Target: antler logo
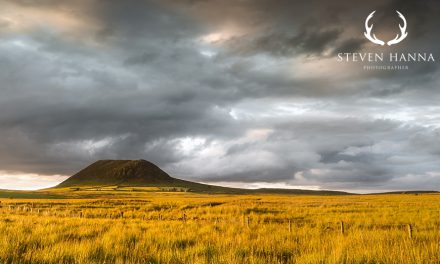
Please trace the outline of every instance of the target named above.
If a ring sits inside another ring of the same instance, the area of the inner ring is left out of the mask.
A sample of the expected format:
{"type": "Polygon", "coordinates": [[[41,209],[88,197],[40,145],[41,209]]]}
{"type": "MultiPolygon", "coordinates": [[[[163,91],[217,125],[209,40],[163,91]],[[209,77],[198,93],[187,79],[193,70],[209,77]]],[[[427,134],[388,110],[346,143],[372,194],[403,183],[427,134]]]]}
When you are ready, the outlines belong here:
{"type": "MultiPolygon", "coordinates": [[[[409,35],[406,31],[407,27],[407,23],[405,17],[398,11],[396,11],[399,16],[403,21],[403,25],[402,27],[399,23],[400,32],[401,30],[400,36],[398,33],[396,37],[396,38],[387,42],[388,47],[389,46],[400,43],[402,41],[409,35]]],[[[374,33],[371,36],[371,32],[373,28],[373,24],[372,23],[370,27],[369,25],[369,21],[374,15],[376,11],[373,11],[367,18],[365,22],[365,26],[366,32],[364,32],[365,37],[369,40],[374,43],[382,46],[385,45],[385,42],[377,38],[374,33]]]]}

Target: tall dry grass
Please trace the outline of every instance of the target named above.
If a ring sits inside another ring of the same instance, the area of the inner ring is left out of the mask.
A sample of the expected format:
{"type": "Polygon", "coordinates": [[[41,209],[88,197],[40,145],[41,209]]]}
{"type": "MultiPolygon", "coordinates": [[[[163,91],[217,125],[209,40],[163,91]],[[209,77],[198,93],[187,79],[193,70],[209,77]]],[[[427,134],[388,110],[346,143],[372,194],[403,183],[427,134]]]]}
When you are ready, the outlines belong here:
{"type": "Polygon", "coordinates": [[[0,220],[0,263],[262,263],[440,263],[440,195],[430,195],[325,196],[251,195],[226,196],[222,195],[202,195],[187,193],[159,193],[149,192],[126,198],[38,200],[1,199],[0,220]],[[411,225],[411,238],[408,225],[411,225]],[[343,221],[343,233],[340,227],[343,221]]]}

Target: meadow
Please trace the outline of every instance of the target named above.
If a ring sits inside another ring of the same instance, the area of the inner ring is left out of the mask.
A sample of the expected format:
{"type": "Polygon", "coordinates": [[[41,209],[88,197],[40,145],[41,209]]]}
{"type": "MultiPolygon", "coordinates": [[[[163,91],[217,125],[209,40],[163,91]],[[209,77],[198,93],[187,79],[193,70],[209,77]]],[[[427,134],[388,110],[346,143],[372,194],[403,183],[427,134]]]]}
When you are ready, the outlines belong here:
{"type": "Polygon", "coordinates": [[[97,188],[70,192],[64,190],[52,191],[58,198],[46,198],[40,193],[38,198],[20,198],[16,195],[0,199],[0,263],[262,263],[440,263],[440,194],[404,194],[325,196],[260,194],[244,195],[200,194],[186,192],[161,191],[153,188],[137,189],[105,189],[97,188]]]}

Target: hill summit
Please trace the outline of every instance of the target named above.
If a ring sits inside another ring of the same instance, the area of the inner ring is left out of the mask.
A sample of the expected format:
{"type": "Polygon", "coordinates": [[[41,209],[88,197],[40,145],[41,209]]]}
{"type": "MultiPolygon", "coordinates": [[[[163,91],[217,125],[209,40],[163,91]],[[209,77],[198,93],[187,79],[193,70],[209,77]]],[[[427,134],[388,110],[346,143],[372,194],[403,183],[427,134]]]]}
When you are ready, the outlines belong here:
{"type": "Polygon", "coordinates": [[[176,183],[178,180],[171,177],[157,166],[149,161],[143,160],[101,160],[95,162],[77,173],[61,183],[57,187],[83,186],[98,185],[114,185],[137,186],[156,186],[176,183]]]}

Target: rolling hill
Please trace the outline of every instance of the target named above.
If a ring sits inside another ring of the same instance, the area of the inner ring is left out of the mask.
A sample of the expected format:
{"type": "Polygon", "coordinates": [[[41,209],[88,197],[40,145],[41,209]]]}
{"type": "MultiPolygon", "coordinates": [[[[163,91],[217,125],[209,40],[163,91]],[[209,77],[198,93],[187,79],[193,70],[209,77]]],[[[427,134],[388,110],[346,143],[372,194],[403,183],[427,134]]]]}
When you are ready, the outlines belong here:
{"type": "Polygon", "coordinates": [[[180,188],[186,191],[205,193],[245,194],[258,193],[271,193],[325,195],[345,195],[350,194],[345,192],[331,191],[324,190],[322,191],[306,190],[290,189],[258,189],[254,190],[224,187],[198,183],[174,178],[169,175],[153,163],[145,160],[100,160],[90,165],[53,188],[84,187],[98,186],[143,187],[160,187],[164,189],[169,188],[180,188]]]}

